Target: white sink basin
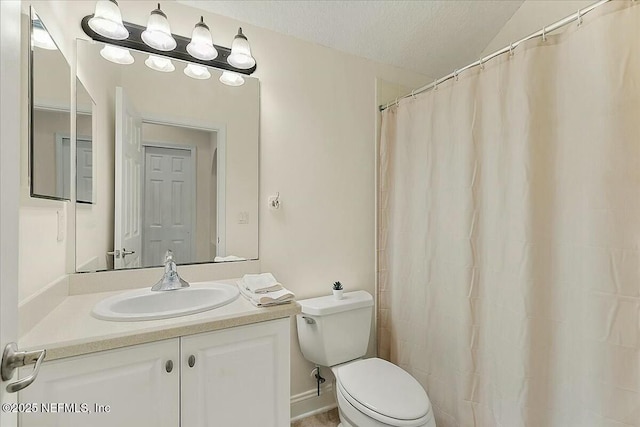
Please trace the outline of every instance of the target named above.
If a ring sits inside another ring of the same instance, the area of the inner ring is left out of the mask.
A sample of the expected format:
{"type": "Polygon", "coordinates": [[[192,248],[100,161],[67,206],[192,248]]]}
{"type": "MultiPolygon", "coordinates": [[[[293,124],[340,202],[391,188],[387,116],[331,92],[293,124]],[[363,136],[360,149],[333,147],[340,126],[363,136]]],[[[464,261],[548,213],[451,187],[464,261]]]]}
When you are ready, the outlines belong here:
{"type": "Polygon", "coordinates": [[[92,311],[92,315],[99,319],[113,321],[130,321],[153,320],[189,315],[209,310],[229,304],[239,296],[238,287],[228,284],[208,282],[206,283],[194,284],[190,287],[169,291],[152,291],[148,288],[126,292],[105,299],[96,304],[92,311]]]}

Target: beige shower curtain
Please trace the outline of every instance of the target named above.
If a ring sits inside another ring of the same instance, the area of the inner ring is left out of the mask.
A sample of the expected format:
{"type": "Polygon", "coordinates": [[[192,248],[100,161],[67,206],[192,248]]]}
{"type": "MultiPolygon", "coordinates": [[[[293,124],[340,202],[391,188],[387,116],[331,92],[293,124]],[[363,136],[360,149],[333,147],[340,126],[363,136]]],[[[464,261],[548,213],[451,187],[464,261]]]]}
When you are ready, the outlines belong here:
{"type": "Polygon", "coordinates": [[[383,111],[380,155],[378,354],[405,368],[421,382],[430,396],[438,426],[567,427],[640,426],[640,3],[615,0],[554,35],[519,46],[511,58],[507,53],[432,90],[383,111]]]}

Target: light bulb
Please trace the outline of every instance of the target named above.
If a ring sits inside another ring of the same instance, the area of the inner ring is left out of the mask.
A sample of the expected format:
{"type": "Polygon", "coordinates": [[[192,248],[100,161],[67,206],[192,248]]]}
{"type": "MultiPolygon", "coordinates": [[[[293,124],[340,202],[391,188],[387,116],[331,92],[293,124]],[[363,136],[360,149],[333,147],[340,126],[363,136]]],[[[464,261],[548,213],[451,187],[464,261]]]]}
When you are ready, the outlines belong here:
{"type": "Polygon", "coordinates": [[[243,85],[245,82],[244,78],[239,74],[227,71],[223,71],[222,75],[220,76],[219,81],[226,85],[235,87],[243,85]]]}
{"type": "Polygon", "coordinates": [[[249,69],[256,65],[255,59],[252,56],[249,42],[242,32],[242,28],[239,28],[238,34],[234,38],[232,44],[231,53],[227,59],[229,64],[239,69],[249,69]]]}
{"type": "Polygon", "coordinates": [[[202,60],[212,60],[218,56],[218,52],[213,45],[212,38],[209,28],[204,22],[201,15],[201,20],[195,25],[190,43],[187,45],[186,49],[189,54],[195,58],[202,60]]]}
{"type": "Polygon", "coordinates": [[[123,40],[128,38],[129,34],[122,21],[121,13],[117,3],[115,0],[99,0],[96,4],[94,15],[88,22],[89,27],[98,34],[105,37],[116,40],[123,40]]]}
{"type": "Polygon", "coordinates": [[[149,57],[145,60],[145,64],[150,68],[157,71],[164,72],[173,72],[175,69],[175,67],[170,59],[154,55],[149,55],[149,57]]]}
{"type": "Polygon", "coordinates": [[[170,51],[176,48],[177,44],[171,33],[169,23],[166,14],[160,9],[160,5],[158,2],[158,7],[151,12],[146,29],[142,32],[141,37],[144,43],[157,50],[164,51],[170,51]]]}
{"type": "Polygon", "coordinates": [[[189,64],[185,67],[184,72],[186,75],[192,78],[201,80],[208,79],[212,76],[206,67],[199,65],[189,64]]]}
{"type": "Polygon", "coordinates": [[[105,45],[103,49],[101,49],[100,54],[103,58],[115,63],[125,65],[131,64],[135,61],[133,57],[130,53],[129,50],[111,45],[105,45]]]}

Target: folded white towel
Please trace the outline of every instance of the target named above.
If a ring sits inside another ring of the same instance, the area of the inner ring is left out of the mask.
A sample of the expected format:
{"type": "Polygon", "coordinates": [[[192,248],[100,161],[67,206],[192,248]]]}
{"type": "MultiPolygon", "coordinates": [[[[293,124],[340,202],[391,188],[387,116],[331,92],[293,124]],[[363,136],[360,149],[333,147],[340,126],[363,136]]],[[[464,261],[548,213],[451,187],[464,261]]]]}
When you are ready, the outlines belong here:
{"type": "Polygon", "coordinates": [[[232,255],[231,255],[223,257],[217,256],[214,258],[214,262],[219,262],[238,261],[243,261],[247,259],[245,258],[232,255]]]}
{"type": "Polygon", "coordinates": [[[245,288],[254,293],[264,293],[276,291],[283,289],[282,285],[279,283],[271,273],[264,273],[260,274],[245,274],[243,277],[242,282],[245,288]]]}
{"type": "Polygon", "coordinates": [[[292,302],[295,296],[292,292],[284,288],[278,291],[273,291],[266,294],[257,294],[250,291],[245,287],[241,280],[237,282],[241,294],[257,307],[264,307],[276,305],[285,304],[292,302]]]}

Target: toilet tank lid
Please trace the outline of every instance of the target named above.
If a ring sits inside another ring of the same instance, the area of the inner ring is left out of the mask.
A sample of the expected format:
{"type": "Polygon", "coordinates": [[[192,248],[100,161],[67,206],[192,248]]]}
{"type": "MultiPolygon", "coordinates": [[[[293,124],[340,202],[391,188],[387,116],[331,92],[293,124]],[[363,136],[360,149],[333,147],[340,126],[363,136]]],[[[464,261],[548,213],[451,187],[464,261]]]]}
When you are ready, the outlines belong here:
{"type": "Polygon", "coordinates": [[[373,304],[373,297],[368,292],[360,290],[351,292],[344,293],[342,299],[337,299],[332,295],[296,301],[301,305],[303,314],[319,316],[327,315],[360,308],[371,307],[373,304]]]}

